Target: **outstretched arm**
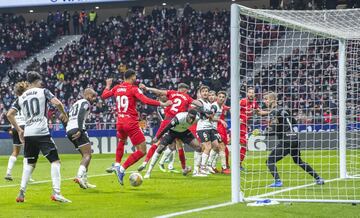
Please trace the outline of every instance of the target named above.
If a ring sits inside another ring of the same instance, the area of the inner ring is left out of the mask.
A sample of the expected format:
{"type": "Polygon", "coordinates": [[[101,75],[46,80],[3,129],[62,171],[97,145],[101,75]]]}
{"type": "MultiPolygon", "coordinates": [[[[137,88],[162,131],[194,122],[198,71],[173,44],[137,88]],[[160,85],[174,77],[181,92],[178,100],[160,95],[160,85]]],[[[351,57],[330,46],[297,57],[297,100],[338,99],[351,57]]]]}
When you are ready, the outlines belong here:
{"type": "Polygon", "coordinates": [[[113,93],[111,89],[112,81],[113,79],[111,78],[109,79],[107,79],[106,82],[106,86],[101,96],[102,99],[106,99],[113,96],[113,93]]]}
{"type": "Polygon", "coordinates": [[[145,89],[143,90],[149,91],[157,95],[167,95],[167,90],[162,90],[150,87],[146,87],[144,84],[140,84],[139,87],[141,89],[145,89]]]}

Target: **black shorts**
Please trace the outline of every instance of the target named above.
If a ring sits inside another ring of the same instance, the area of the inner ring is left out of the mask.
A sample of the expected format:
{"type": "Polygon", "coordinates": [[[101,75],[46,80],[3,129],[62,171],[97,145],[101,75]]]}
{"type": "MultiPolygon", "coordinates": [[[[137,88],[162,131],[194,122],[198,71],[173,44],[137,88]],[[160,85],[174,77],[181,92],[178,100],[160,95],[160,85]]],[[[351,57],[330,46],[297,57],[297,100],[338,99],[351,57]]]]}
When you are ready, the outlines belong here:
{"type": "MultiPolygon", "coordinates": [[[[23,144],[20,140],[18,132],[14,127],[12,130],[13,145],[18,146],[24,145],[23,144]]],[[[20,126],[20,129],[21,127],[24,131],[24,126],[20,126]]]]}
{"type": "Polygon", "coordinates": [[[169,131],[165,133],[161,139],[160,144],[164,145],[165,146],[172,144],[175,140],[176,139],[180,139],[184,144],[188,144],[189,145],[195,138],[195,136],[188,130],[187,130],[184,132],[177,132],[170,130],[169,131]]]}
{"type": "Polygon", "coordinates": [[[90,141],[87,132],[85,130],[81,130],[80,129],[81,133],[80,137],[75,140],[72,139],[72,136],[80,130],[78,129],[73,129],[68,132],[67,131],[67,136],[69,140],[73,143],[77,151],[80,147],[81,147],[87,144],[90,144],[90,141]]]}
{"type": "Polygon", "coordinates": [[[41,151],[44,156],[46,156],[50,154],[50,152],[54,150],[57,151],[56,145],[50,135],[45,135],[47,136],[33,136],[25,137],[24,156],[26,158],[30,159],[37,160],[40,152],[41,151]]]}
{"type": "Polygon", "coordinates": [[[221,139],[220,135],[218,134],[216,130],[212,129],[207,129],[209,130],[199,130],[198,129],[197,134],[201,141],[201,143],[209,142],[213,142],[213,141],[221,139]]]}

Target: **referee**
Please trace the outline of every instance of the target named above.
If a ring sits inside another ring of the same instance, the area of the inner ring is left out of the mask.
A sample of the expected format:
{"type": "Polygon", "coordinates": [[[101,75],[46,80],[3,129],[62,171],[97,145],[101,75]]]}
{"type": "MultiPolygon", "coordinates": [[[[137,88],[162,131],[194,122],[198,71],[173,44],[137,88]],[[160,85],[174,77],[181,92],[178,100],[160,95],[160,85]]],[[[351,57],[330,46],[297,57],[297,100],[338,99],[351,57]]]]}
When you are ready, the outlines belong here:
{"type": "Polygon", "coordinates": [[[297,133],[294,131],[293,126],[296,125],[296,120],[293,118],[288,110],[277,108],[277,96],[274,92],[270,92],[264,96],[264,102],[271,112],[270,113],[270,122],[267,133],[269,135],[276,135],[280,141],[270,153],[266,162],[268,169],[276,181],[268,187],[282,187],[283,185],[277,170],[276,163],[282,159],[289,154],[290,154],[295,164],[299,166],[305,171],[311,175],[315,180],[316,184],[320,185],[324,185],[324,180],[317,174],[309,164],[303,161],[301,157],[300,146],[300,142],[298,138],[297,133]]]}

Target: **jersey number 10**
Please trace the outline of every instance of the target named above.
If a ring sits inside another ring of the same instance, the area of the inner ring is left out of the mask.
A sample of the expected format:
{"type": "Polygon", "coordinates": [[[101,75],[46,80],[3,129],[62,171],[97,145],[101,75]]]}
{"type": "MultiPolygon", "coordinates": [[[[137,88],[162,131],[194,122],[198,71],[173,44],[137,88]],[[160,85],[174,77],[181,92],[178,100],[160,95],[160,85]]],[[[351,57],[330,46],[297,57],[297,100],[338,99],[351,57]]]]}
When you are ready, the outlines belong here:
{"type": "Polygon", "coordinates": [[[129,101],[127,96],[117,96],[116,98],[118,110],[120,112],[125,112],[123,113],[127,112],[129,104],[129,101]]]}

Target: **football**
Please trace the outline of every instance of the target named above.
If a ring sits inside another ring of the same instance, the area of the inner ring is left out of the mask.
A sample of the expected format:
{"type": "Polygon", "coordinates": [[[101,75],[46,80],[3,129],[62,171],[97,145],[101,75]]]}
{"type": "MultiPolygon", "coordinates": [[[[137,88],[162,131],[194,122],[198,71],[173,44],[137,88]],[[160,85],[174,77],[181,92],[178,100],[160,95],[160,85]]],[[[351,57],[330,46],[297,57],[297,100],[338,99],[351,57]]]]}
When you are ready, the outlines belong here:
{"type": "Polygon", "coordinates": [[[129,179],[131,185],[135,187],[140,186],[142,184],[143,180],[143,179],[140,173],[135,172],[135,173],[130,174],[129,179]]]}

